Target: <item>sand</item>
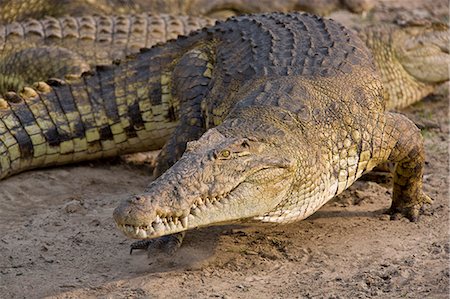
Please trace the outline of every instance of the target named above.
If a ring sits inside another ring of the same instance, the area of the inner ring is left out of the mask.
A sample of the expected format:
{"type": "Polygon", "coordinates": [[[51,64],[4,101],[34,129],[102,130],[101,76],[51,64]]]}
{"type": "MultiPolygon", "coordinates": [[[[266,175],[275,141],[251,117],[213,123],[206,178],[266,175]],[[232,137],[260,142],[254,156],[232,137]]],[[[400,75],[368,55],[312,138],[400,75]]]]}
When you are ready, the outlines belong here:
{"type": "MultiPolygon", "coordinates": [[[[401,112],[418,120],[437,123],[437,128],[423,129],[427,156],[423,189],[435,200],[416,224],[404,219],[392,221],[384,213],[390,204],[391,189],[389,185],[367,181],[358,181],[348,190],[306,220],[288,225],[273,226],[251,225],[220,226],[196,230],[189,232],[181,249],[171,257],[156,254],[149,257],[143,252],[129,253],[130,240],[117,230],[112,219],[112,212],[120,200],[132,193],[140,193],[151,180],[149,167],[134,166],[117,159],[27,172],[0,182],[0,298],[299,298],[449,298],[449,103],[446,97],[432,96],[401,112]]],[[[411,13],[427,11],[425,6],[408,7],[411,13]]],[[[346,14],[338,13],[335,18],[348,18],[346,14]]],[[[396,2],[386,1],[387,5],[396,6],[396,2]]]]}

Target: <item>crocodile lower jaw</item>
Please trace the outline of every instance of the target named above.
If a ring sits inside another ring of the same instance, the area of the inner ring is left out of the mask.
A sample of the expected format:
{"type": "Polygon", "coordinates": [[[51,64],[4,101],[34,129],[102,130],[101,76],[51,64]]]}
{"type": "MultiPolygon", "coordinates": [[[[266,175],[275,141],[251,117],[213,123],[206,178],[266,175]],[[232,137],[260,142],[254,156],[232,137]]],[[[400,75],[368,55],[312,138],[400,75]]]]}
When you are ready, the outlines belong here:
{"type": "Polygon", "coordinates": [[[133,238],[139,239],[154,238],[165,234],[169,231],[173,233],[186,230],[188,227],[188,216],[176,218],[177,217],[168,217],[162,218],[158,216],[156,220],[150,225],[142,225],[138,226],[130,224],[117,224],[120,230],[127,236],[133,238]]]}
{"type": "Polygon", "coordinates": [[[137,239],[153,238],[186,230],[195,226],[188,227],[189,222],[193,223],[197,223],[199,217],[201,217],[202,213],[206,213],[209,209],[214,208],[223,209],[225,205],[229,203],[230,198],[228,192],[227,194],[223,194],[213,197],[199,198],[193,203],[186,216],[182,216],[164,215],[166,216],[157,215],[155,219],[149,224],[143,224],[139,225],[131,224],[117,224],[118,227],[126,236],[137,239]]]}

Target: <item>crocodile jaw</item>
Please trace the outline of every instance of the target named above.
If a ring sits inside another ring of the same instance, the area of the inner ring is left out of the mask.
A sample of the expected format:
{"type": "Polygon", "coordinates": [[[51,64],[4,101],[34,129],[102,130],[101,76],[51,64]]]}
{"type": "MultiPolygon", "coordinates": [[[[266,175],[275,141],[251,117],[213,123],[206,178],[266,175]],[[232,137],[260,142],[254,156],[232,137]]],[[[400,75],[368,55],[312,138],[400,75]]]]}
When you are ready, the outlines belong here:
{"type": "Polygon", "coordinates": [[[188,152],[171,168],[148,187],[145,193],[125,200],[114,210],[114,218],[120,230],[129,237],[141,239],[146,238],[152,238],[175,233],[198,227],[215,225],[227,222],[239,221],[262,215],[271,210],[285,197],[289,190],[295,173],[295,161],[281,157],[278,150],[253,143],[248,152],[238,152],[243,155],[229,160],[211,159],[211,153],[226,148],[236,151],[236,144],[243,142],[238,138],[226,138],[215,130],[211,129],[212,133],[206,134],[197,143],[196,148],[188,152]],[[211,141],[211,134],[215,134],[220,139],[211,141]]]}
{"type": "MultiPolygon", "coordinates": [[[[229,222],[243,221],[247,219],[262,215],[270,210],[280,202],[286,193],[287,189],[281,190],[275,194],[264,194],[249,184],[244,182],[227,195],[220,196],[195,200],[192,206],[189,210],[180,210],[180,217],[175,214],[158,215],[156,212],[154,217],[143,216],[141,219],[136,218],[131,221],[127,221],[120,215],[126,207],[119,206],[114,213],[114,217],[118,227],[126,236],[137,239],[154,238],[195,228],[206,226],[218,225],[229,222]]],[[[284,180],[277,183],[280,187],[290,183],[290,180],[284,180]]]]}

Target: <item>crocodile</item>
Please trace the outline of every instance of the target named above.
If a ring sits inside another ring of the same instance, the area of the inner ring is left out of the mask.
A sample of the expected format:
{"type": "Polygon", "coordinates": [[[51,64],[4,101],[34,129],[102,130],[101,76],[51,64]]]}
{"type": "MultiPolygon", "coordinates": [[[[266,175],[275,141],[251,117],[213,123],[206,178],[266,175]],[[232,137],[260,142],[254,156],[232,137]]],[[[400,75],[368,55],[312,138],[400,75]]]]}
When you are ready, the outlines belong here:
{"type": "MultiPolygon", "coordinates": [[[[367,47],[352,32],[332,21],[309,15],[295,14],[271,14],[234,18],[205,31],[204,39],[213,41],[212,48],[200,50],[205,44],[190,50],[199,55],[202,51],[209,62],[198,72],[212,74],[206,92],[201,92],[198,111],[184,119],[164,148],[156,171],[159,176],[143,192],[124,199],[115,210],[113,215],[119,229],[129,237],[147,240],[132,244],[132,249],[159,246],[172,250],[180,245],[186,230],[231,222],[254,221],[285,223],[302,220],[316,211],[329,200],[346,189],[364,173],[385,162],[395,163],[391,214],[401,214],[413,221],[417,220],[421,206],[432,201],[422,190],[424,159],[423,141],[420,132],[412,122],[402,115],[386,111],[381,81],[367,47]]],[[[189,44],[194,43],[197,34],[186,39],[189,44]]],[[[185,77],[193,77],[187,69],[185,77]]]]}
{"type": "Polygon", "coordinates": [[[370,11],[375,5],[375,0],[320,0],[316,1],[298,0],[280,0],[276,1],[266,0],[156,0],[149,1],[145,0],[1,0],[0,5],[0,24],[23,21],[29,18],[39,19],[46,16],[59,17],[66,15],[79,16],[90,14],[125,14],[149,12],[154,13],[179,14],[195,16],[205,16],[223,19],[235,15],[250,13],[258,13],[274,11],[280,11],[285,12],[299,10],[321,15],[327,15],[334,11],[341,9],[347,9],[356,13],[364,13],[370,11]]]}
{"type": "Polygon", "coordinates": [[[157,43],[164,42],[203,27],[213,25],[215,19],[173,15],[154,15],[146,13],[142,14],[107,16],[93,16],[89,15],[78,17],[45,18],[40,20],[31,19],[23,22],[0,25],[0,95],[9,90],[18,90],[37,81],[44,80],[52,77],[61,78],[67,75],[77,76],[89,70],[96,65],[106,65],[129,54],[138,53],[140,48],[150,47],[157,43]]]}
{"type": "Polygon", "coordinates": [[[413,20],[403,24],[380,23],[375,25],[370,25],[359,30],[358,34],[365,42],[373,54],[376,66],[381,73],[388,109],[400,109],[410,105],[430,94],[442,84],[448,84],[450,59],[449,51],[450,43],[450,34],[448,24],[443,22],[427,20],[413,20]]]}
{"type": "MultiPolygon", "coordinates": [[[[114,210],[114,218],[118,226],[127,236],[141,239],[162,237],[155,243],[170,244],[173,249],[180,245],[185,231],[192,228],[252,219],[268,222],[286,223],[306,218],[333,197],[347,188],[357,179],[380,163],[395,162],[393,198],[390,213],[403,215],[414,221],[418,218],[420,207],[432,201],[422,190],[424,155],[422,136],[416,126],[404,116],[386,111],[381,80],[367,46],[354,33],[336,22],[312,15],[296,13],[271,13],[234,17],[228,20],[142,51],[112,65],[102,66],[68,80],[54,79],[23,88],[19,93],[7,92],[0,101],[0,178],[34,168],[114,156],[127,153],[162,148],[155,171],[157,177],[142,194],[128,197],[114,210]]],[[[140,248],[156,242],[136,243],[132,248],[140,248]]]]}
{"type": "MultiPolygon", "coordinates": [[[[78,75],[87,71],[94,66],[108,64],[129,54],[138,52],[140,48],[149,47],[214,23],[215,19],[175,15],[154,15],[146,13],[131,15],[64,17],[58,19],[48,18],[4,25],[0,27],[0,94],[10,90],[20,90],[23,86],[52,77],[61,78],[67,75],[78,75]]],[[[379,23],[357,28],[358,35],[364,40],[374,56],[376,65],[381,72],[388,109],[400,109],[418,101],[431,93],[444,82],[449,81],[449,71],[447,66],[450,62],[449,47],[449,29],[446,23],[422,20],[408,22],[403,24],[379,23]]]]}
{"type": "Polygon", "coordinates": [[[72,15],[77,16],[89,14],[111,14],[138,13],[143,11],[142,5],[146,1],[132,0],[2,0],[0,3],[0,24],[25,21],[30,18],[43,18],[46,16],[60,17],[66,15],[72,15]]]}

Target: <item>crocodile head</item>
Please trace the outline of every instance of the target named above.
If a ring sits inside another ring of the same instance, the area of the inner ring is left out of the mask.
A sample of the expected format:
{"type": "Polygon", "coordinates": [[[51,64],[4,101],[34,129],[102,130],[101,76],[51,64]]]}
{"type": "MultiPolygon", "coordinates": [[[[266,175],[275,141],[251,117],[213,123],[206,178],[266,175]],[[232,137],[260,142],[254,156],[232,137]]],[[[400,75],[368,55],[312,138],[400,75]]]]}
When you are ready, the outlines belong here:
{"type": "Polygon", "coordinates": [[[152,183],[143,193],[124,200],[114,211],[114,218],[119,228],[128,236],[134,238],[153,238],[198,227],[247,219],[262,215],[271,210],[284,198],[290,187],[296,168],[295,160],[287,158],[275,143],[253,136],[237,136],[224,129],[224,125],[208,130],[199,140],[189,142],[185,152],[178,162],[152,183]]]}
{"type": "Polygon", "coordinates": [[[449,39],[450,34],[448,25],[446,23],[423,20],[422,21],[408,22],[399,27],[393,32],[392,39],[396,57],[405,70],[412,76],[421,82],[432,83],[439,83],[449,80],[449,71],[448,66],[450,62],[449,47],[450,40],[449,39]]]}

